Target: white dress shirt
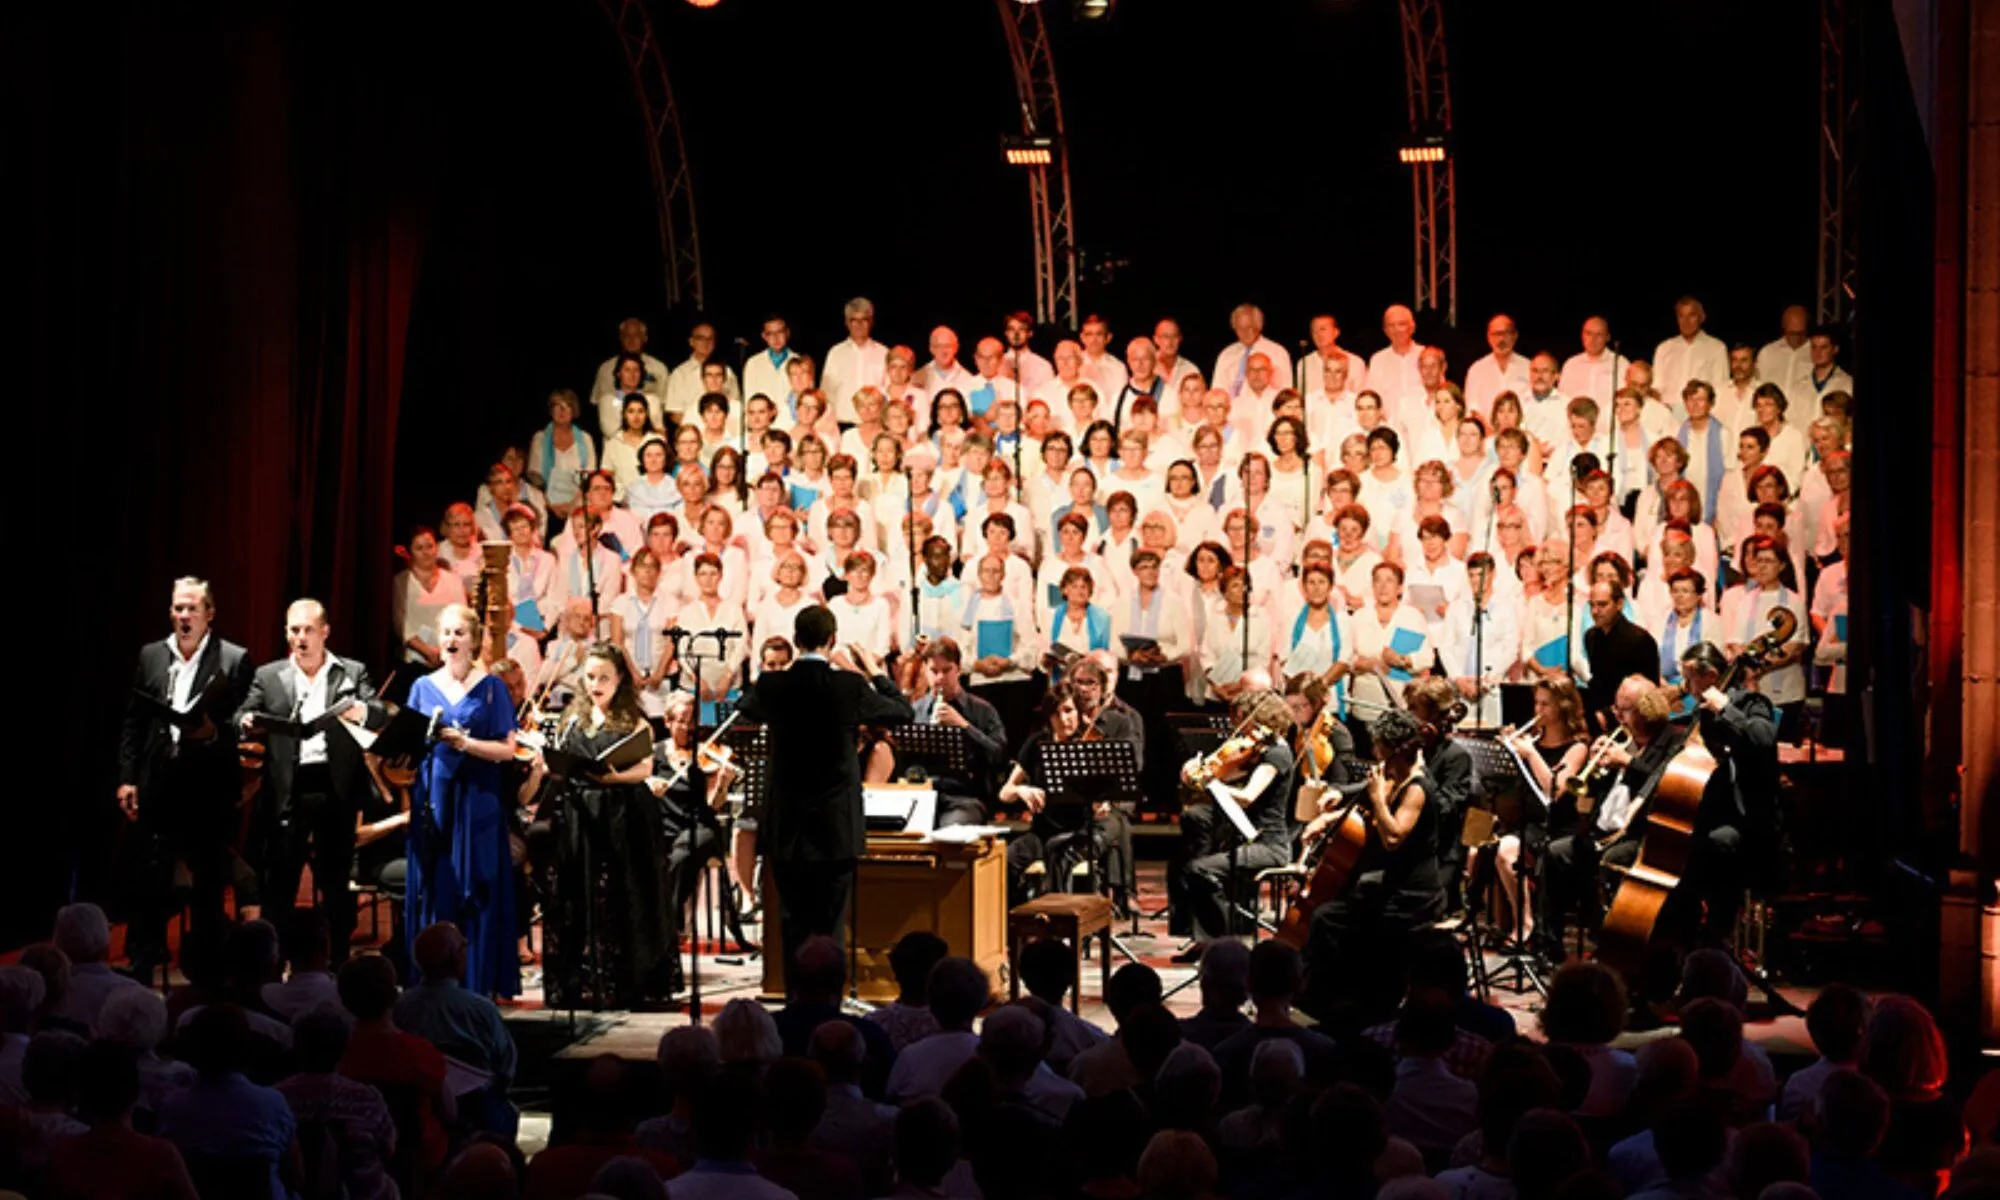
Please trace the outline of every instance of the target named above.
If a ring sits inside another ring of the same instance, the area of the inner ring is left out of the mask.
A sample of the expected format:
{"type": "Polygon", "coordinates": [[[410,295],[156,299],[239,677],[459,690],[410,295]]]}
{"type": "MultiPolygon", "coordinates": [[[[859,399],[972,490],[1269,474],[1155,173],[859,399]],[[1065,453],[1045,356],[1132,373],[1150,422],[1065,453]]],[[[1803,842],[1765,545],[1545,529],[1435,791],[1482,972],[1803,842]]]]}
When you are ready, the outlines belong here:
{"type": "MultiPolygon", "coordinates": [[[[1719,388],[1729,380],[1727,347],[1721,340],[1699,330],[1691,340],[1677,335],[1659,343],[1652,363],[1654,387],[1669,406],[1676,423],[1687,418],[1682,396],[1683,387],[1691,380],[1699,380],[1719,388]]],[[[1608,397],[1594,397],[1603,406],[1609,402],[1608,397]]]]}
{"type": "Polygon", "coordinates": [[[933,396],[946,388],[954,389],[969,400],[970,393],[980,382],[979,376],[962,362],[954,361],[950,367],[942,367],[933,359],[915,372],[911,381],[933,396]]]}
{"type": "MultiPolygon", "coordinates": [[[[323,657],[318,674],[308,675],[295,656],[290,659],[292,678],[291,682],[295,697],[295,719],[304,722],[315,720],[326,712],[328,697],[328,678],[332,655],[323,657]]],[[[298,750],[298,761],[300,766],[322,764],[327,761],[326,734],[320,733],[301,740],[298,750]]]]}
{"type": "MultiPolygon", "coordinates": [[[[658,401],[664,401],[669,371],[663,361],[648,353],[642,352],[640,356],[643,364],[644,374],[640,389],[658,401]]],[[[614,355],[601,363],[597,371],[592,388],[592,396],[600,396],[605,393],[619,394],[616,385],[616,368],[620,355],[614,355]]]]}
{"type": "MultiPolygon", "coordinates": [[[[1563,362],[1556,389],[1564,395],[1589,397],[1607,410],[1616,391],[1621,385],[1631,361],[1607,348],[1594,358],[1581,351],[1563,362]]],[[[1528,389],[1524,388],[1516,393],[1525,399],[1528,389]]]]}
{"type": "Polygon", "coordinates": [[[1239,396],[1247,385],[1247,360],[1250,355],[1260,353],[1268,356],[1272,369],[1272,378],[1277,387],[1288,386],[1293,379],[1292,361],[1288,352],[1276,342],[1260,335],[1253,345],[1246,347],[1240,340],[1233,342],[1219,354],[1209,381],[1211,385],[1229,391],[1232,396],[1239,396]]]}
{"type": "Polygon", "coordinates": [[[745,361],[742,380],[744,398],[746,405],[749,397],[762,394],[782,409],[791,390],[788,375],[788,367],[797,354],[788,346],[774,359],[769,349],[758,351],[745,361]]]}
{"type": "MultiPolygon", "coordinates": [[[[1428,632],[1429,626],[1423,615],[1406,603],[1397,605],[1386,622],[1381,619],[1371,596],[1352,617],[1356,655],[1380,659],[1400,630],[1420,635],[1418,645],[1407,657],[1410,664],[1404,671],[1413,674],[1429,666],[1434,647],[1428,632]]],[[[1354,678],[1351,694],[1362,701],[1399,707],[1407,681],[1393,678],[1387,673],[1380,675],[1361,673],[1354,678]]]]}
{"type": "Polygon", "coordinates": [[[1813,393],[1809,380],[1812,369],[1809,337],[1802,338],[1797,346],[1790,345],[1781,336],[1759,348],[1756,358],[1757,382],[1773,382],[1785,392],[1789,404],[1788,419],[1794,419],[1802,430],[1810,424],[1812,417],[1796,418],[1792,415],[1802,410],[1801,400],[1813,393]]]}
{"type": "Polygon", "coordinates": [[[1843,560],[1823,568],[1814,589],[1811,614],[1824,619],[1824,629],[1816,639],[1815,663],[1832,668],[1826,691],[1833,694],[1843,694],[1846,690],[1848,640],[1853,635],[1841,628],[1848,619],[1848,598],[1847,563],[1843,560]]]}
{"type": "Polygon", "coordinates": [[[1413,341],[1406,352],[1398,354],[1392,345],[1379,350],[1369,359],[1368,376],[1370,386],[1383,400],[1385,413],[1393,422],[1403,415],[1400,404],[1404,396],[1420,397],[1424,391],[1418,369],[1419,359],[1425,347],[1413,341]]]}
{"type": "Polygon", "coordinates": [[[1468,720],[1486,728],[1501,723],[1501,694],[1497,685],[1502,682],[1521,655],[1521,611],[1517,599],[1495,588],[1475,628],[1473,602],[1469,588],[1454,604],[1444,628],[1445,647],[1439,651],[1451,676],[1480,679],[1485,684],[1480,703],[1468,714],[1468,720]]]}
{"type": "MultiPolygon", "coordinates": [[[[1323,386],[1326,357],[1321,351],[1315,350],[1306,355],[1299,363],[1293,378],[1303,382],[1302,393],[1320,392],[1323,386]]],[[[1367,387],[1367,361],[1360,356],[1337,345],[1334,352],[1345,359],[1348,363],[1346,385],[1351,394],[1367,387]]]]}
{"type": "Polygon", "coordinates": [[[1517,353],[1510,355],[1504,367],[1493,353],[1483,356],[1470,366],[1465,377],[1464,398],[1470,409],[1484,417],[1490,416],[1493,399],[1503,391],[1513,391],[1518,397],[1529,391],[1529,359],[1517,353]]]}
{"type": "Polygon", "coordinates": [[[885,378],[887,347],[872,339],[858,345],[850,337],[830,349],[825,356],[820,378],[821,388],[830,400],[834,420],[852,424],[856,419],[853,403],[854,393],[864,386],[881,387],[885,378]]]}
{"type": "MultiPolygon", "coordinates": [[[[679,419],[687,419],[696,413],[699,399],[706,393],[702,383],[703,364],[691,356],[674,368],[669,376],[663,407],[665,413],[679,419]]],[[[730,397],[732,415],[740,414],[743,410],[741,391],[734,369],[725,365],[725,393],[730,397]]]]}
{"type": "Polygon", "coordinates": [[[1083,356],[1082,375],[1096,384],[1101,394],[1114,397],[1120,392],[1128,380],[1128,370],[1123,361],[1114,354],[1108,353],[1094,357],[1086,351],[1083,356]]]}

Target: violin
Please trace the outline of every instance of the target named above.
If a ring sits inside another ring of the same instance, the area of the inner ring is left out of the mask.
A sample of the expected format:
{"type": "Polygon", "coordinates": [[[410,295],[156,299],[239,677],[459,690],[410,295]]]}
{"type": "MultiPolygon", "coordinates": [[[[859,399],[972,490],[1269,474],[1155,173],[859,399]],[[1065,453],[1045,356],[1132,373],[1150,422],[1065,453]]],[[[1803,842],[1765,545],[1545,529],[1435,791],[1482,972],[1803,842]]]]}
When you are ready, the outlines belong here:
{"type": "Polygon", "coordinates": [[[1223,778],[1239,774],[1253,764],[1276,739],[1276,734],[1260,724],[1233,735],[1225,740],[1206,756],[1190,760],[1183,768],[1181,777],[1184,784],[1193,790],[1205,790],[1209,784],[1223,778]]]}

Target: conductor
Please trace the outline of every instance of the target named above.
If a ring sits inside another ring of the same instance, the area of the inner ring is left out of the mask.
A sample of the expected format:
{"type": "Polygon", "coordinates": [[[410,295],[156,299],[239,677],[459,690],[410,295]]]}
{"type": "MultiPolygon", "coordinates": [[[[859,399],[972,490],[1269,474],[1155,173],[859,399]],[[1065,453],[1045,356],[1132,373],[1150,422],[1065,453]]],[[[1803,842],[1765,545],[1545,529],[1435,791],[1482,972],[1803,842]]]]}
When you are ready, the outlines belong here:
{"type": "Polygon", "coordinates": [[[810,936],[827,935],[842,943],[857,862],[864,849],[865,824],[856,732],[861,724],[907,724],[913,720],[912,708],[867,652],[858,645],[835,650],[836,620],[829,608],[815,604],[796,617],[793,640],[800,654],[788,670],[763,673],[738,707],[745,719],[764,724],[768,733],[768,795],[760,837],[778,896],[788,980],[797,976],[790,968],[798,947],[810,936]]]}

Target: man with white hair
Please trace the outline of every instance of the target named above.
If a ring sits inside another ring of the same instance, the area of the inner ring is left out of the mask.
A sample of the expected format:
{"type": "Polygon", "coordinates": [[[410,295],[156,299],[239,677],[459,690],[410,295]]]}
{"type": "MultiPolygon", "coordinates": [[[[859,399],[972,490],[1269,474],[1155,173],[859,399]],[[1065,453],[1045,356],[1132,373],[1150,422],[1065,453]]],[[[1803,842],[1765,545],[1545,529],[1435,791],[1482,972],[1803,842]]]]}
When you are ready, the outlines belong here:
{"type": "MultiPolygon", "coordinates": [[[[669,370],[661,360],[644,352],[649,333],[646,322],[635,317],[628,317],[619,324],[618,335],[622,354],[639,356],[645,368],[640,390],[662,404],[665,399],[669,370]]],[[[616,368],[621,355],[614,355],[600,364],[591,394],[595,396],[614,391],[616,383],[616,368]]]]}
{"type": "Polygon", "coordinates": [[[939,325],[930,334],[928,345],[932,359],[915,373],[912,383],[933,395],[948,387],[958,390],[963,395],[976,386],[975,376],[958,358],[960,343],[958,336],[949,326],[939,325]]]}
{"type": "Polygon", "coordinates": [[[1099,410],[1099,418],[1111,421],[1115,433],[1123,431],[1129,422],[1132,402],[1141,397],[1152,399],[1160,418],[1177,420],[1179,415],[1179,396],[1169,388],[1168,380],[1158,372],[1157,351],[1151,339],[1137,336],[1126,344],[1125,359],[1129,371],[1127,380],[1107,405],[1099,410]]]}
{"type": "MultiPolygon", "coordinates": [[[[1155,324],[1151,340],[1156,354],[1156,371],[1167,380],[1166,389],[1177,394],[1183,379],[1189,375],[1200,376],[1198,367],[1180,355],[1183,333],[1177,321],[1172,318],[1163,318],[1155,324]]],[[[1195,414],[1184,414],[1182,419],[1191,424],[1195,419],[1195,414]]]]}
{"type": "Polygon", "coordinates": [[[875,310],[872,302],[864,297],[854,297],[843,306],[848,338],[827,351],[821,373],[821,389],[831,402],[834,420],[851,425],[857,419],[853,404],[854,394],[863,387],[881,387],[885,381],[887,348],[872,338],[875,310]]]}
{"type": "Polygon", "coordinates": [[[1487,322],[1486,337],[1491,352],[1472,363],[1465,377],[1464,398],[1471,411],[1477,412],[1482,418],[1490,418],[1493,399],[1504,391],[1511,391],[1519,395],[1528,388],[1528,361],[1514,352],[1519,336],[1515,322],[1507,314],[1497,314],[1487,322]]]}
{"type": "Polygon", "coordinates": [[[1225,389],[1234,397],[1240,395],[1248,382],[1249,360],[1253,354],[1264,354],[1271,374],[1284,387],[1292,381],[1292,361],[1286,350],[1276,342],[1263,336],[1265,319],[1260,307],[1244,302],[1231,311],[1230,322],[1237,339],[1219,354],[1210,381],[1213,386],[1225,389]]]}
{"type": "MultiPolygon", "coordinates": [[[[1691,296],[1683,296],[1674,306],[1678,334],[1659,343],[1652,362],[1654,388],[1679,410],[1674,398],[1680,397],[1689,380],[1700,380],[1715,385],[1729,378],[1729,350],[1721,340],[1703,331],[1707,313],[1700,301],[1691,296]]],[[[1685,417],[1684,409],[1675,413],[1676,421],[1685,417]]]]}
{"type": "Polygon", "coordinates": [[[111,969],[107,963],[110,946],[110,933],[108,921],[102,909],[91,903],[77,903],[63,907],[56,916],[52,941],[71,961],[71,983],[59,1016],[97,1034],[100,1011],[113,993],[123,989],[146,990],[140,983],[111,969]]]}
{"type": "Polygon", "coordinates": [[[1382,327],[1389,344],[1371,356],[1368,367],[1369,386],[1385,400],[1385,412],[1392,421],[1404,420],[1405,416],[1396,408],[1396,398],[1406,395],[1420,395],[1423,389],[1419,373],[1419,360],[1424,347],[1415,340],[1416,320],[1411,309],[1401,304],[1388,307],[1384,313],[1382,327]]]}
{"type": "Polygon", "coordinates": [[[27,966],[12,965],[0,967],[0,1103],[19,1106],[27,1104],[28,1098],[23,1079],[23,1066],[36,1015],[46,999],[46,983],[39,972],[27,966]]]}
{"type": "Polygon", "coordinates": [[[165,1096],[192,1082],[195,1072],[191,1065],[183,1061],[162,1059],[156,1051],[165,1038],[168,1015],[164,998],[150,988],[137,986],[114,991],[106,1000],[95,1028],[96,1039],[125,1047],[135,1055],[141,1091],[139,1109],[156,1112],[165,1096]]]}
{"type": "Polygon", "coordinates": [[[1343,361],[1346,365],[1346,388],[1357,392],[1366,387],[1367,365],[1363,358],[1339,345],[1340,327],[1335,317],[1323,313],[1313,317],[1309,323],[1309,337],[1315,348],[1303,358],[1290,382],[1309,395],[1322,386],[1327,364],[1333,361],[1343,361]]]}

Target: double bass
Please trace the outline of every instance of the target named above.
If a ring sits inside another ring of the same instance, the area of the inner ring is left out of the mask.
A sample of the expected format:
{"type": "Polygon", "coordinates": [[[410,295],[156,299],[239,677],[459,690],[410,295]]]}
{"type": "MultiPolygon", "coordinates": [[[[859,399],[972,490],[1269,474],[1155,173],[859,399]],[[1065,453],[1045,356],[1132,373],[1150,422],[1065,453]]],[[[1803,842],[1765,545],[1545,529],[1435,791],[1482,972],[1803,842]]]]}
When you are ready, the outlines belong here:
{"type": "MultiPolygon", "coordinates": [[[[1597,937],[1597,958],[1621,973],[1635,989],[1643,987],[1662,913],[1685,876],[1693,849],[1698,812],[1709,783],[1721,764],[1704,744],[1698,722],[1666,768],[1647,805],[1639,857],[1622,878],[1597,937]]],[[[1716,686],[1725,692],[1794,636],[1799,622],[1791,609],[1780,607],[1769,612],[1771,628],[1743,648],[1716,686]]]]}
{"type": "MultiPolygon", "coordinates": [[[[1300,762],[1309,782],[1317,782],[1343,793],[1345,809],[1300,860],[1305,881],[1295,902],[1286,908],[1274,937],[1302,950],[1308,937],[1312,915],[1321,905],[1341,894],[1348,886],[1367,847],[1368,825],[1364,802],[1368,778],[1345,784],[1327,782],[1325,772],[1337,762],[1329,727],[1339,721],[1337,706],[1329,697],[1305,738],[1300,762]]],[[[1294,818],[1309,822],[1317,812],[1301,813],[1295,809],[1294,818]]],[[[1302,785],[1301,808],[1306,803],[1302,785]]]]}

